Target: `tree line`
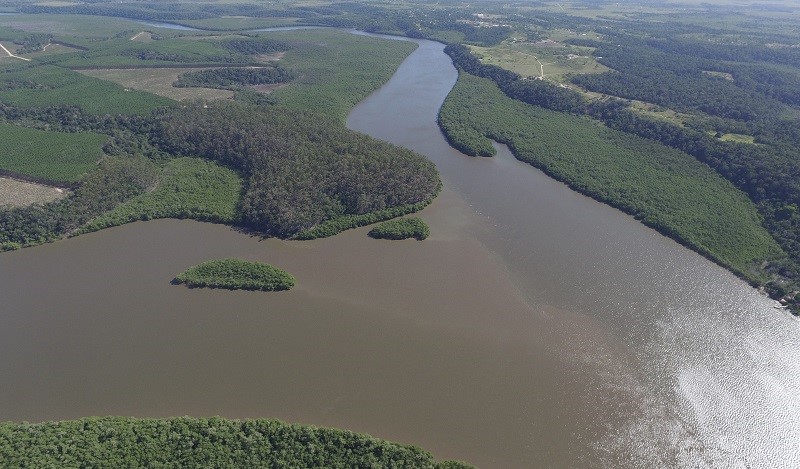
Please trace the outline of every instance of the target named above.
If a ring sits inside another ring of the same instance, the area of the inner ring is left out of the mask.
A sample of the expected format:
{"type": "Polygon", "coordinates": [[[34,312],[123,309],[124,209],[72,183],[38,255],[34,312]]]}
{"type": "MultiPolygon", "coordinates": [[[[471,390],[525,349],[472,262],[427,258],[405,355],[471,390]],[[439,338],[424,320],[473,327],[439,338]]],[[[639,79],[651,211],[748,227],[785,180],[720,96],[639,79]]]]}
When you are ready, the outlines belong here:
{"type": "Polygon", "coordinates": [[[225,68],[191,71],[180,74],[172,86],[179,87],[200,87],[235,90],[248,86],[284,83],[296,78],[296,73],[281,66],[266,66],[255,68],[247,67],[225,68]]]}

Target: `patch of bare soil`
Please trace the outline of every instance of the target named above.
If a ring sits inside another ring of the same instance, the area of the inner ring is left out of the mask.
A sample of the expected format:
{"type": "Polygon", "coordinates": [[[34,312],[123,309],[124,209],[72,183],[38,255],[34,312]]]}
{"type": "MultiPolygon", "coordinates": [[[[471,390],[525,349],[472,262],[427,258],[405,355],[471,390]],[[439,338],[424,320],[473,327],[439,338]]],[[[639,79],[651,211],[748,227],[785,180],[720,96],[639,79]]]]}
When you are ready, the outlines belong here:
{"type": "Polygon", "coordinates": [[[142,31],[130,38],[131,41],[140,42],[148,42],[153,41],[151,33],[147,31],[142,31]]]}
{"type": "Polygon", "coordinates": [[[249,87],[249,88],[261,93],[268,94],[275,90],[283,87],[287,85],[287,83],[279,83],[277,84],[270,84],[254,85],[249,87]]]}
{"type": "Polygon", "coordinates": [[[126,88],[149,92],[175,100],[194,99],[227,99],[233,96],[233,91],[205,88],[181,88],[173,87],[172,84],[180,74],[190,71],[203,70],[198,68],[134,68],[130,69],[103,69],[77,70],[83,74],[118,83],[126,88]]]}
{"type": "Polygon", "coordinates": [[[53,201],[64,197],[68,194],[68,190],[8,178],[4,177],[0,177],[0,206],[24,207],[36,203],[44,203],[53,201]]]}
{"type": "Polygon", "coordinates": [[[286,52],[283,51],[270,54],[265,54],[255,55],[254,58],[257,62],[264,63],[280,60],[284,56],[286,52]]]}

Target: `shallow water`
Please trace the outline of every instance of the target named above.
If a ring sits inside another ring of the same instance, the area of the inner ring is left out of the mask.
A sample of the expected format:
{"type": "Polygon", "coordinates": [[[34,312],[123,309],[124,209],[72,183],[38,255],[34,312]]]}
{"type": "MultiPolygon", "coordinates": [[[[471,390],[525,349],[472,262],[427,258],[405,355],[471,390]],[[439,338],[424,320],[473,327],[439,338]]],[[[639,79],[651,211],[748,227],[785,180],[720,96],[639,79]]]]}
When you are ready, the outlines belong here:
{"type": "Polygon", "coordinates": [[[438,165],[447,189],[422,215],[433,231],[429,240],[394,242],[368,239],[366,227],[314,242],[260,241],[223,226],[172,220],[137,223],[48,245],[0,255],[0,417],[34,421],[95,415],[268,417],[345,428],[424,447],[438,458],[458,458],[485,467],[621,467],[708,466],[795,467],[800,465],[800,382],[798,322],[731,274],[611,208],[573,192],[511,156],[504,147],[491,159],[468,158],[448,147],[435,124],[436,111],[457,77],[440,44],[417,40],[420,45],[386,85],[353,110],[348,126],[424,153],[438,165]],[[235,257],[268,262],[292,272],[300,282],[291,292],[274,293],[191,290],[168,283],[178,272],[204,259],[235,257]]]}

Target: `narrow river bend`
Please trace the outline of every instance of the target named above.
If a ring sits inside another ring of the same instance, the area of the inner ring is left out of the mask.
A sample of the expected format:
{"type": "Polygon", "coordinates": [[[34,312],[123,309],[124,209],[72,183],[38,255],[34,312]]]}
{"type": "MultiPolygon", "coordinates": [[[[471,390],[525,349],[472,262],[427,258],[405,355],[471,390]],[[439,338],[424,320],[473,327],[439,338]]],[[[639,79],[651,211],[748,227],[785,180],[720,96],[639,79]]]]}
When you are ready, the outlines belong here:
{"type": "Polygon", "coordinates": [[[484,468],[713,466],[794,467],[800,465],[800,337],[798,322],[729,273],[613,209],[579,195],[515,159],[503,147],[493,159],[468,158],[447,146],[436,125],[435,116],[457,75],[441,44],[417,40],[419,46],[387,84],[352,110],[347,126],[423,153],[435,162],[445,180],[446,191],[420,215],[431,225],[432,237],[424,242],[385,242],[368,239],[364,228],[312,242],[259,241],[222,226],[173,220],[136,223],[52,244],[0,255],[0,410],[1,419],[37,421],[94,415],[267,417],[346,428],[427,448],[438,458],[462,459],[484,468]],[[291,271],[300,280],[297,289],[279,294],[196,290],[169,285],[170,278],[190,265],[211,257],[235,257],[266,261],[291,271]]]}

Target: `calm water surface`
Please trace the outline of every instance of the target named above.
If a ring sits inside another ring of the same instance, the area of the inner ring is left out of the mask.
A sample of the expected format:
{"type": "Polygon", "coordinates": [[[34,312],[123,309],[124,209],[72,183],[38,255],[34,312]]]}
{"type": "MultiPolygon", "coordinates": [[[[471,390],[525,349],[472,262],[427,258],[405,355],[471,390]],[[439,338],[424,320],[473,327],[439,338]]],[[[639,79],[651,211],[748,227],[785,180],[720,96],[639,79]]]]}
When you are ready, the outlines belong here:
{"type": "Polygon", "coordinates": [[[443,176],[447,190],[420,215],[431,225],[432,237],[424,242],[383,242],[366,238],[366,228],[311,242],[259,241],[222,226],[171,220],[137,223],[44,246],[0,255],[0,418],[31,421],[109,414],[145,416],[194,415],[268,417],[347,428],[422,446],[441,458],[463,459],[483,467],[665,467],[797,467],[800,463],[800,336],[797,321],[730,274],[617,211],[575,193],[516,160],[503,147],[493,159],[468,158],[449,148],[435,125],[435,113],[457,77],[440,44],[419,40],[420,47],[406,60],[390,82],[355,108],[348,120],[349,127],[410,148],[433,159],[443,176]],[[168,284],[178,272],[204,259],[231,256],[266,261],[289,270],[299,278],[298,288],[278,294],[192,290],[168,284]]]}

